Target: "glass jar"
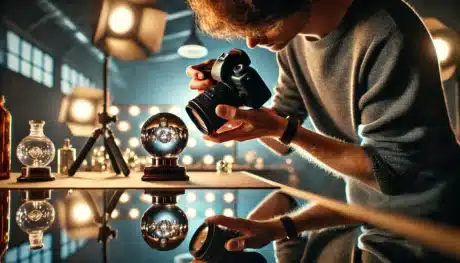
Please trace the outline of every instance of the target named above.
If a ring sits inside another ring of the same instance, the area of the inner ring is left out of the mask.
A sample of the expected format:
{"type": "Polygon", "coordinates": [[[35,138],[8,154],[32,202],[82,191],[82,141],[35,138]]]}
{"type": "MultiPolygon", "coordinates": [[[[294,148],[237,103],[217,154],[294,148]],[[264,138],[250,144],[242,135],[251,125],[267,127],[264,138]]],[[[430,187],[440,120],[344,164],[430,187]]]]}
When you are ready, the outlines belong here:
{"type": "Polygon", "coordinates": [[[46,121],[40,120],[29,120],[30,128],[30,134],[21,141],[18,146],[16,151],[19,161],[24,165],[28,167],[44,167],[48,166],[55,156],[55,147],[53,143],[49,138],[45,136],[43,129],[46,121]]]}

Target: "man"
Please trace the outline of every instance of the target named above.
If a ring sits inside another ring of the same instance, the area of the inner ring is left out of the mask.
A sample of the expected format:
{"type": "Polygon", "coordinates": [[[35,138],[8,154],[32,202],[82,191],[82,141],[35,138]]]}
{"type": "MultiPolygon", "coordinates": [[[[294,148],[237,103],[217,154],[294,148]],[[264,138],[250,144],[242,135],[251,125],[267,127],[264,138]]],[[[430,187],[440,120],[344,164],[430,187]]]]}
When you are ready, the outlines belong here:
{"type": "MultiPolygon", "coordinates": [[[[246,38],[248,47],[253,48],[259,46],[276,52],[280,71],[272,109],[246,110],[219,104],[215,113],[234,124],[230,130],[222,130],[206,139],[216,142],[232,140],[243,141],[257,138],[280,154],[286,154],[291,145],[303,153],[308,159],[346,181],[347,202],[360,204],[454,224],[459,222],[449,210],[455,200],[452,196],[455,191],[450,187],[455,178],[460,151],[450,126],[435,50],[429,34],[418,16],[408,5],[400,0],[274,0],[268,1],[246,0],[188,0],[202,29],[211,35],[225,39],[236,37],[246,38]],[[309,116],[317,132],[303,128],[299,125],[309,116]]],[[[290,197],[277,193],[264,201],[250,216],[248,220],[213,216],[207,220],[241,231],[244,235],[227,243],[227,250],[238,250],[250,247],[261,247],[277,239],[279,261],[299,262],[305,245],[301,238],[292,238],[293,233],[357,223],[319,205],[313,205],[283,216],[295,207],[290,197]],[[281,242],[288,234],[291,244],[283,246],[281,242]],[[282,252],[280,247],[291,249],[282,252]]],[[[359,237],[359,247],[366,253],[368,262],[434,262],[431,253],[417,245],[378,229],[366,226],[359,237]]],[[[200,69],[210,61],[187,68],[187,75],[192,77],[190,88],[201,91],[209,87],[213,81],[205,79],[200,69]]]]}

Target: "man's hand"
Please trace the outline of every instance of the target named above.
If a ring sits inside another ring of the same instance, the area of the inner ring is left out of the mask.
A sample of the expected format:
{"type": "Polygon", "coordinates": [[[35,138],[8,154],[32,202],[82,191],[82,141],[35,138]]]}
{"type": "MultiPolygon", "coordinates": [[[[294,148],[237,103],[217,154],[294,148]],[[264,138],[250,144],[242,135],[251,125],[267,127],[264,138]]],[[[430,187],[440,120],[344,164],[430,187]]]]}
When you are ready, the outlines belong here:
{"type": "Polygon", "coordinates": [[[207,60],[199,64],[187,67],[186,71],[186,75],[192,78],[192,79],[189,84],[190,89],[196,90],[200,93],[212,86],[215,82],[213,79],[209,78],[205,78],[205,74],[204,74],[203,70],[210,67],[214,64],[215,60],[216,59],[210,59],[212,60],[207,60]]]}
{"type": "Polygon", "coordinates": [[[232,140],[239,141],[244,141],[256,138],[267,137],[271,136],[276,137],[280,137],[284,131],[288,121],[284,118],[277,115],[275,111],[263,107],[257,110],[255,109],[241,109],[226,105],[218,105],[216,108],[216,114],[220,117],[229,121],[220,129],[214,134],[205,136],[204,139],[219,143],[232,140]]]}
{"type": "Polygon", "coordinates": [[[275,240],[283,237],[284,230],[279,219],[274,219],[263,221],[248,220],[240,218],[232,218],[220,215],[208,218],[204,221],[224,226],[234,231],[238,231],[242,236],[229,240],[225,245],[226,249],[230,251],[240,251],[246,248],[260,248],[265,246],[275,240]]]}

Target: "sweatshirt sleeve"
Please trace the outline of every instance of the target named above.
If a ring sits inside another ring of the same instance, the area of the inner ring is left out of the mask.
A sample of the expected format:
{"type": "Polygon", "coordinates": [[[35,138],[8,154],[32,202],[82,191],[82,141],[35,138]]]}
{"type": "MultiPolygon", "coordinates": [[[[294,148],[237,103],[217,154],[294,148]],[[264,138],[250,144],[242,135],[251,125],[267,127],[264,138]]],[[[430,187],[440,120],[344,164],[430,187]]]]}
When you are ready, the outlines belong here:
{"type": "Polygon", "coordinates": [[[359,101],[359,109],[361,113],[361,124],[359,128],[362,146],[372,162],[374,176],[383,193],[393,195],[423,191],[433,186],[437,179],[428,171],[435,166],[435,158],[430,149],[437,140],[441,145],[449,131],[449,125],[436,56],[429,37],[420,36],[414,40],[415,35],[405,37],[395,28],[386,36],[374,41],[365,56],[360,73],[360,86],[364,92],[359,101]]]}
{"type": "Polygon", "coordinates": [[[272,102],[272,108],[281,116],[285,117],[290,115],[295,117],[299,119],[303,122],[307,118],[308,114],[303,100],[300,94],[297,86],[293,78],[292,73],[289,66],[288,59],[286,52],[287,48],[277,53],[277,60],[279,69],[279,73],[278,82],[275,88],[275,91],[272,102]]]}

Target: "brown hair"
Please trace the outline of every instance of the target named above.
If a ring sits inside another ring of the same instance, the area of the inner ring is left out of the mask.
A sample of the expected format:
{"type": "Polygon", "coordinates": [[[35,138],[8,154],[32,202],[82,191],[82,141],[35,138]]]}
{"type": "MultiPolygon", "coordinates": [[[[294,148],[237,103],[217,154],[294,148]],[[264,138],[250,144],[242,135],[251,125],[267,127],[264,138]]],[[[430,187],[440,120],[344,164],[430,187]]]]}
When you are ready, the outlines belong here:
{"type": "Polygon", "coordinates": [[[187,0],[191,8],[194,10],[197,21],[201,29],[210,35],[218,38],[229,39],[237,37],[243,38],[249,35],[257,35],[262,34],[268,29],[275,26],[280,19],[290,16],[300,11],[308,11],[311,4],[311,0],[187,0]]]}

